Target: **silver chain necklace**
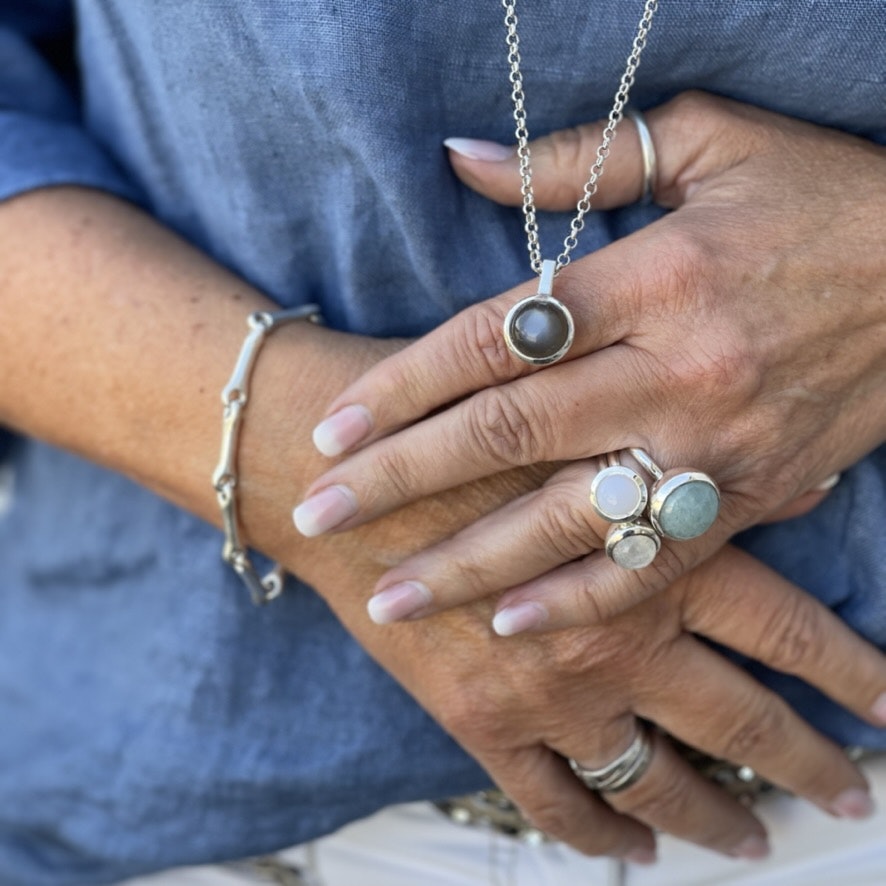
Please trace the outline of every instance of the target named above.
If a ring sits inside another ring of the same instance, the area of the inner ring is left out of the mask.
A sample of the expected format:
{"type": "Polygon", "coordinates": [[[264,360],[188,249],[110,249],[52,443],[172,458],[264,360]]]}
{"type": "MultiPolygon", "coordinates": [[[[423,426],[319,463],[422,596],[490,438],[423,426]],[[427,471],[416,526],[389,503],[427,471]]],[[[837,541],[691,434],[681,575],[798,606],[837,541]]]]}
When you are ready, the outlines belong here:
{"type": "Polygon", "coordinates": [[[561,359],[568,351],[574,337],[574,324],[569,309],[552,296],[553,278],[569,263],[579,235],[583,228],[619,123],[623,116],[659,0],[646,0],[635,38],[598,148],[562,250],[555,260],[542,260],[532,181],[531,159],[517,26],[516,0],[501,0],[505,12],[506,40],[516,128],[517,152],[520,162],[522,203],[531,269],[540,276],[538,293],[520,301],[509,311],[504,323],[504,335],[508,348],[520,359],[530,364],[545,365],[561,359]]]}

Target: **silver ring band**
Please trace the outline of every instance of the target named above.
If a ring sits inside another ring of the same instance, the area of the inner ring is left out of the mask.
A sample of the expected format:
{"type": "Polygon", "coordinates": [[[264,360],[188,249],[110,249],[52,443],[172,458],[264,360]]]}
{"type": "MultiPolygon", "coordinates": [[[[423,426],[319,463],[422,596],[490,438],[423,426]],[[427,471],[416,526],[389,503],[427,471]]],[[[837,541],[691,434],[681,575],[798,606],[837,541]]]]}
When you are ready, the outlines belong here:
{"type": "Polygon", "coordinates": [[[639,203],[644,204],[650,204],[653,200],[653,194],[657,176],[657,157],[653,140],[644,116],[639,111],[632,109],[627,109],[626,114],[636,126],[640,143],[643,168],[643,188],[639,203]]]}
{"type": "Polygon", "coordinates": [[[591,790],[610,793],[623,791],[635,784],[643,775],[651,764],[653,747],[651,726],[640,722],[637,734],[625,751],[604,767],[593,769],[584,767],[571,757],[568,762],[574,774],[591,790]]]}

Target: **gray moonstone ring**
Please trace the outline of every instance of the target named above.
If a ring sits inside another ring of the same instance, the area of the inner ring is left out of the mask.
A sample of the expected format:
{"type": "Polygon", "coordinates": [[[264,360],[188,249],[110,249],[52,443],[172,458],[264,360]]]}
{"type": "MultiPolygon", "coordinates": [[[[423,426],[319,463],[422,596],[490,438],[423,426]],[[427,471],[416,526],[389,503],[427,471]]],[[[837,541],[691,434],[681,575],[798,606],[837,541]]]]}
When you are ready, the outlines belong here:
{"type": "Polygon", "coordinates": [[[571,347],[574,336],[574,323],[570,312],[566,306],[552,295],[553,279],[556,269],[555,261],[546,260],[542,264],[538,293],[520,300],[508,311],[503,324],[504,339],[509,350],[522,361],[534,365],[548,365],[561,359],[571,347]]]}

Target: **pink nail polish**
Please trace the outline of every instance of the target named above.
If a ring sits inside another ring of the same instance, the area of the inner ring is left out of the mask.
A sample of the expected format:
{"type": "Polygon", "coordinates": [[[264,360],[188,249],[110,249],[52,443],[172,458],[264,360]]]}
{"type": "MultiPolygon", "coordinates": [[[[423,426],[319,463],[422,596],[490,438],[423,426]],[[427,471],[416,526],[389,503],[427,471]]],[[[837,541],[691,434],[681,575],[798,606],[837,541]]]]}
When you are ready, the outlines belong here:
{"type": "Polygon", "coordinates": [[[422,583],[415,581],[406,581],[394,585],[374,595],[367,604],[368,613],[373,622],[380,625],[387,624],[405,619],[432,603],[432,595],[429,589],[422,583]]]}
{"type": "Polygon", "coordinates": [[[352,405],[343,408],[321,422],[314,429],[312,435],[314,445],[321,454],[332,457],[343,453],[364,439],[372,430],[372,419],[368,410],[360,405],[352,405]]]}
{"type": "Polygon", "coordinates": [[[768,857],[771,853],[771,849],[770,845],[766,839],[757,835],[750,835],[743,840],[733,849],[731,854],[735,857],[751,860],[760,860],[768,857]]]}
{"type": "Polygon", "coordinates": [[[469,159],[491,162],[500,162],[516,156],[514,148],[489,141],[464,138],[448,138],[443,141],[444,146],[458,154],[469,159]]]}
{"type": "Polygon", "coordinates": [[[296,507],[293,512],[293,519],[296,527],[301,534],[307,537],[314,537],[329,531],[357,513],[358,505],[354,492],[345,485],[336,485],[327,488],[309,498],[296,507]]]}
{"type": "Polygon", "coordinates": [[[506,637],[514,635],[539,626],[545,622],[548,616],[547,610],[540,604],[533,602],[522,602],[507,607],[499,611],[495,616],[492,623],[493,630],[500,636],[506,637]]]}
{"type": "Polygon", "coordinates": [[[872,707],[873,716],[881,722],[886,727],[886,693],[883,693],[877,698],[872,707]]]}
{"type": "Polygon", "coordinates": [[[871,817],[876,809],[868,792],[860,788],[849,788],[840,793],[831,804],[831,811],[840,817],[859,820],[871,817]]]}

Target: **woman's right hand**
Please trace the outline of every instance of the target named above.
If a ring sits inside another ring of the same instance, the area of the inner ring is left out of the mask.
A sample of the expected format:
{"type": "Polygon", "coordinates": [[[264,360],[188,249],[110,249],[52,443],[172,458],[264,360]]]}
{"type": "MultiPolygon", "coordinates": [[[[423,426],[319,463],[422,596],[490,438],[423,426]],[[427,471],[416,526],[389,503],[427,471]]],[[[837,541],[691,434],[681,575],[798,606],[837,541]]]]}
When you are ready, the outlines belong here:
{"type": "MultiPolygon", "coordinates": [[[[264,468],[249,460],[244,467],[246,519],[258,547],[277,557],[322,594],[357,640],[470,752],[538,827],[586,853],[649,859],[657,829],[728,854],[753,856],[765,853],[765,831],[750,812],[689,769],[662,736],[656,739],[653,763],[642,779],[625,793],[601,798],[575,779],[564,758],[570,756],[591,767],[615,758],[630,741],[639,716],[708,754],[748,765],[770,780],[836,814],[859,815],[869,806],[864,779],[839,749],[801,720],[783,701],[694,637],[709,637],[784,672],[796,673],[872,723],[885,724],[886,685],[886,659],[814,600],[747,555],[728,547],[661,595],[619,617],[591,628],[500,638],[490,628],[493,600],[480,600],[425,619],[380,627],[367,620],[365,606],[377,578],[395,563],[449,535],[541,484],[556,466],[509,472],[433,496],[348,532],[306,540],[285,524],[293,490],[285,478],[287,462],[310,451],[311,414],[286,415],[275,392],[285,391],[292,365],[286,341],[271,342],[256,375],[253,423],[247,426],[243,452],[265,451],[264,468]]],[[[354,377],[390,346],[319,329],[299,348],[306,361],[348,362],[354,377]]],[[[316,396],[312,409],[322,408],[322,398],[316,396]]]]}

